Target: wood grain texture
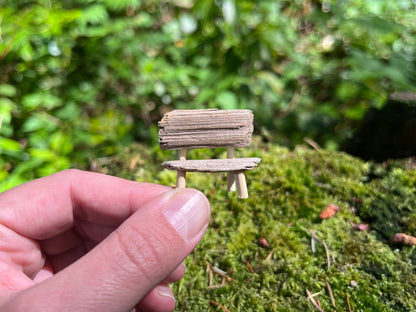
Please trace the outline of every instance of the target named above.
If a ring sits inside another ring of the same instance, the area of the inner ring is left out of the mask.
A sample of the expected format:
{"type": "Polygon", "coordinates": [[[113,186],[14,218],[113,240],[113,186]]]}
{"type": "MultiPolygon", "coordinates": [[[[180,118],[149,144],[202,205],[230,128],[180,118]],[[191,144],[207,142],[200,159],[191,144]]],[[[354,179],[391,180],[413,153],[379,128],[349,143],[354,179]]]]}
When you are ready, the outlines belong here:
{"type": "Polygon", "coordinates": [[[187,160],[183,161],[179,160],[169,161],[162,163],[162,167],[170,170],[174,170],[194,172],[236,172],[250,170],[256,167],[260,163],[261,159],[259,158],[238,158],[234,159],[215,159],[193,160],[187,160]]]}
{"type": "Polygon", "coordinates": [[[200,110],[175,110],[165,114],[163,118],[159,123],[159,143],[162,150],[171,150],[187,148],[203,148],[226,147],[246,147],[250,143],[253,130],[253,113],[249,110],[229,110],[204,109],[200,110]]]}

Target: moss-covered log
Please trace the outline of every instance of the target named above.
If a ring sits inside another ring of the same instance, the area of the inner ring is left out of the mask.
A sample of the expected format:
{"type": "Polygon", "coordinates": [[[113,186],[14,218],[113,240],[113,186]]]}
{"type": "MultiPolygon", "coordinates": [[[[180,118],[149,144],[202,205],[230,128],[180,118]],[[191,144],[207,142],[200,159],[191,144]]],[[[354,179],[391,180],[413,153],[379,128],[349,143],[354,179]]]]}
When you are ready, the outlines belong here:
{"type": "MultiPolygon", "coordinates": [[[[187,259],[187,272],[184,278],[173,287],[178,300],[177,311],[289,311],[317,311],[308,298],[307,290],[324,311],[416,311],[415,247],[393,245],[389,240],[397,232],[416,235],[416,169],[411,160],[388,163],[383,165],[366,163],[342,153],[312,150],[302,146],[292,151],[277,146],[254,143],[255,147],[240,151],[239,157],[262,157],[262,162],[257,169],[247,173],[249,183],[250,199],[244,200],[238,199],[236,194],[226,192],[224,185],[226,178],[220,174],[189,173],[188,186],[197,188],[207,195],[212,205],[212,218],[209,230],[194,254],[187,259]],[[321,220],[319,215],[330,203],[340,207],[340,211],[332,218],[321,220]]],[[[105,170],[109,173],[137,180],[175,185],[175,173],[161,168],[159,163],[172,157],[156,149],[152,151],[134,147],[118,158],[105,170]]],[[[194,153],[213,153],[209,157],[224,157],[225,150],[202,150],[194,153]]]]}

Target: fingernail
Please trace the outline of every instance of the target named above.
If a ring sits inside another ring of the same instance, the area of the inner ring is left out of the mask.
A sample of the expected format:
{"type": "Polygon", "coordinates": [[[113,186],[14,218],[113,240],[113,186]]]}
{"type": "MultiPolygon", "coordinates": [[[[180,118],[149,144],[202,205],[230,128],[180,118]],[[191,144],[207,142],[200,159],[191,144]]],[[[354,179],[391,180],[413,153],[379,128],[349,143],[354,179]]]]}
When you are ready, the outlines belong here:
{"type": "Polygon", "coordinates": [[[175,194],[171,197],[165,207],[164,214],[169,222],[182,237],[185,241],[189,241],[195,238],[208,224],[210,216],[210,210],[209,203],[205,196],[199,191],[187,189],[174,189],[175,194]]]}
{"type": "Polygon", "coordinates": [[[167,297],[173,299],[175,302],[176,300],[174,296],[173,296],[169,286],[165,285],[160,285],[156,287],[157,291],[160,296],[167,297]]]}

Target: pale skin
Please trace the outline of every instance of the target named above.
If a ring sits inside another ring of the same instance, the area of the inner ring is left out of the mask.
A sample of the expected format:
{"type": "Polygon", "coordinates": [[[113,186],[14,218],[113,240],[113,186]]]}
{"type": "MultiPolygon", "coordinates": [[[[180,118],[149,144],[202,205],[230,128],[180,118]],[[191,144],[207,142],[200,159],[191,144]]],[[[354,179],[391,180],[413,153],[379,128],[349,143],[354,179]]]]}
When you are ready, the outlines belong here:
{"type": "Polygon", "coordinates": [[[193,189],[175,190],[162,185],[133,182],[109,176],[75,170],[69,170],[27,183],[0,194],[0,311],[82,311],[87,312],[104,311],[108,312],[151,311],[174,311],[175,299],[168,284],[180,280],[185,272],[184,259],[196,246],[205,232],[210,219],[210,204],[203,194],[193,189]]]}

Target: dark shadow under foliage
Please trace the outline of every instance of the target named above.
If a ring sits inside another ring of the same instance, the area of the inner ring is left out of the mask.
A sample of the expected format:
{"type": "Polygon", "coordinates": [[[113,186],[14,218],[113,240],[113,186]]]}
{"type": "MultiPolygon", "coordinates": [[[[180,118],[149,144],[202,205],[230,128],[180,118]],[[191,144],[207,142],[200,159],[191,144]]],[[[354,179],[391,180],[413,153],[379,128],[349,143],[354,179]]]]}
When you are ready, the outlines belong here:
{"type": "Polygon", "coordinates": [[[371,108],[367,113],[358,130],[351,139],[344,143],[343,150],[351,154],[366,160],[384,161],[390,158],[400,158],[416,156],[416,106],[392,100],[389,100],[385,106],[381,109],[371,108]]]}

